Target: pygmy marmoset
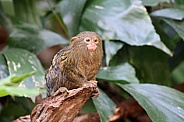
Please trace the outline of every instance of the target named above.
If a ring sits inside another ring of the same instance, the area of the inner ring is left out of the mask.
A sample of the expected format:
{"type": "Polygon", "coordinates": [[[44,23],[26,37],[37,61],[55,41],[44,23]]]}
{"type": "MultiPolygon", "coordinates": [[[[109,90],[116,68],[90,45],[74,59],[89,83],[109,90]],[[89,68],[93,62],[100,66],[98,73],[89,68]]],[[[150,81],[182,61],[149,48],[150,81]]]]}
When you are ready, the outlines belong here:
{"type": "Polygon", "coordinates": [[[102,46],[102,41],[100,37],[95,33],[86,31],[87,32],[82,32],[77,35],[70,40],[70,45],[64,48],[57,53],[52,60],[50,68],[47,71],[45,77],[46,80],[47,96],[48,97],[52,95],[60,88],[63,87],[67,88],[69,90],[76,88],[81,87],[87,82],[92,80],[96,80],[96,75],[99,70],[100,66],[101,66],[103,53],[102,46]]]}

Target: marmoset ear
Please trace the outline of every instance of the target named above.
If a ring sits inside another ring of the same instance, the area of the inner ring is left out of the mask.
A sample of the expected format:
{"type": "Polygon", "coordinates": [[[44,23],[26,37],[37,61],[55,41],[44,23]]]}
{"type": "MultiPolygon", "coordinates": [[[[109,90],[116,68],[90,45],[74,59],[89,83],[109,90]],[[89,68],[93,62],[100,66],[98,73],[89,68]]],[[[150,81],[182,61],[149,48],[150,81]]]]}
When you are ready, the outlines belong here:
{"type": "Polygon", "coordinates": [[[70,41],[70,43],[71,43],[77,39],[77,37],[72,37],[70,41]]]}

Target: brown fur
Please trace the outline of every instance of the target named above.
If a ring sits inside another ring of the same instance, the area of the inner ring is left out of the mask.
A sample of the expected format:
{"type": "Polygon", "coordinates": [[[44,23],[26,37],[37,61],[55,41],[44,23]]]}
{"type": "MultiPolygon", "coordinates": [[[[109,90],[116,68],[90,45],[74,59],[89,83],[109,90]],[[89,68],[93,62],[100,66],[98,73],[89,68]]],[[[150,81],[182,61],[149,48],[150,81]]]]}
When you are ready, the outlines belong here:
{"type": "Polygon", "coordinates": [[[70,42],[70,45],[64,48],[57,53],[54,57],[52,61],[52,63],[50,67],[47,71],[45,77],[46,80],[47,94],[48,97],[53,93],[59,89],[61,87],[65,87],[70,90],[71,89],[77,88],[82,86],[85,82],[92,80],[96,80],[96,75],[100,67],[101,66],[103,53],[102,48],[102,41],[101,39],[96,33],[92,32],[82,32],[77,35],[77,36],[72,38],[70,42]],[[87,45],[84,41],[85,37],[96,38],[99,42],[96,49],[97,50],[91,51],[87,49],[87,45]]]}

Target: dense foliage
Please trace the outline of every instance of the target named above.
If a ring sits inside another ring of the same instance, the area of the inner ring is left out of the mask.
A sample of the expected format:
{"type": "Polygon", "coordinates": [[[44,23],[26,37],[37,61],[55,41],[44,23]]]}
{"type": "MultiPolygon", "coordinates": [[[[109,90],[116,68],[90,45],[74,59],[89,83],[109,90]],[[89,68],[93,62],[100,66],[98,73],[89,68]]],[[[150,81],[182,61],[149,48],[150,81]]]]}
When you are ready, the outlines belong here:
{"type": "MultiPolygon", "coordinates": [[[[1,116],[0,121],[10,121],[21,115],[29,114],[34,104],[28,99],[22,97],[25,96],[33,99],[40,93],[44,95],[45,87],[44,74],[45,70],[37,56],[42,51],[55,45],[60,45],[65,46],[69,43],[69,39],[73,36],[82,31],[93,31],[97,33],[102,37],[104,46],[104,57],[103,66],[100,70],[97,76],[98,80],[114,84],[114,88],[121,88],[120,94],[127,97],[127,93],[136,99],[145,110],[153,122],[163,122],[184,121],[184,94],[171,88],[171,86],[184,83],[184,54],[184,0],[141,0],[65,0],[59,0],[55,1],[43,0],[26,0],[22,1],[18,0],[0,1],[0,27],[5,29],[8,34],[8,38],[6,41],[6,47],[1,51],[0,58],[0,86],[1,108],[0,106],[1,116]],[[16,111],[7,113],[12,108],[16,111]],[[3,97],[9,95],[13,97],[3,97]],[[2,101],[6,101],[5,105],[2,101]],[[17,113],[16,109],[20,110],[17,113]]],[[[116,106],[114,102],[101,90],[100,97],[92,100],[101,118],[101,121],[106,122],[113,113],[116,106]]],[[[0,32],[0,40],[2,34],[0,32]]]]}

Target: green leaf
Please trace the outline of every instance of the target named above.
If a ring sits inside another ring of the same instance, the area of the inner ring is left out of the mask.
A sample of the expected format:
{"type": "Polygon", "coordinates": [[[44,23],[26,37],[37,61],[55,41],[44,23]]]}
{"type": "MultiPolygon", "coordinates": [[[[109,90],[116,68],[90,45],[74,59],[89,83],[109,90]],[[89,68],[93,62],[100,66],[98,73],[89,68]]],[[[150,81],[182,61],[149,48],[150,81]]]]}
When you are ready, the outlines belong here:
{"type": "Polygon", "coordinates": [[[182,20],[183,21],[179,21],[168,19],[161,19],[163,20],[173,28],[184,41],[184,21],[182,20]]]}
{"type": "Polygon", "coordinates": [[[37,89],[29,89],[21,87],[17,87],[5,86],[0,86],[0,97],[7,96],[7,95],[14,96],[24,96],[25,97],[36,96],[40,93],[39,92],[37,89]]]}
{"type": "Polygon", "coordinates": [[[25,79],[26,78],[31,76],[36,72],[34,71],[31,72],[22,74],[21,76],[16,76],[12,78],[11,82],[14,83],[19,83],[25,79]]]}
{"type": "Polygon", "coordinates": [[[5,59],[1,53],[0,56],[0,79],[4,78],[8,76],[8,70],[5,59]]]}
{"type": "Polygon", "coordinates": [[[87,113],[91,113],[96,111],[96,108],[95,107],[92,99],[89,99],[82,108],[81,111],[82,112],[87,113]]]}
{"type": "Polygon", "coordinates": [[[25,73],[19,76],[11,75],[5,78],[0,80],[0,97],[7,96],[7,95],[16,96],[24,96],[26,97],[36,95],[40,94],[39,93],[39,91],[35,88],[30,90],[30,89],[19,87],[18,86],[22,80],[27,79],[25,78],[29,77],[35,73],[33,72],[28,72],[30,73],[25,73]]]}
{"type": "MultiPolygon", "coordinates": [[[[27,50],[15,48],[10,48],[4,51],[4,53],[5,57],[7,61],[9,71],[10,75],[21,75],[25,73],[26,72],[35,72],[35,74],[28,78],[23,81],[19,86],[19,87],[23,88],[32,89],[37,88],[39,90],[45,87],[44,74],[44,70],[42,66],[37,58],[34,54],[27,51],[27,50]]],[[[22,94],[24,94],[23,92],[22,94]]],[[[26,93],[25,94],[26,96],[26,93]]]]}
{"type": "Polygon", "coordinates": [[[163,9],[155,11],[151,13],[152,16],[161,17],[173,19],[177,20],[181,20],[184,19],[184,10],[175,8],[165,8],[167,9],[163,9]]]}
{"type": "Polygon", "coordinates": [[[172,31],[172,36],[170,33],[171,29],[169,25],[164,22],[159,20],[160,19],[154,19],[153,23],[157,33],[162,36],[160,36],[160,37],[163,43],[173,52],[175,49],[178,42],[179,40],[180,42],[180,38],[177,33],[172,31]]]}
{"type": "Polygon", "coordinates": [[[110,61],[113,57],[118,51],[120,49],[123,47],[123,43],[119,42],[109,41],[104,41],[105,45],[105,51],[106,59],[106,63],[108,66],[110,61]]]}
{"type": "Polygon", "coordinates": [[[158,84],[165,85],[171,85],[170,72],[169,63],[168,65],[168,60],[169,56],[163,52],[153,47],[145,46],[141,47],[129,47],[128,50],[130,58],[130,64],[134,66],[136,70],[137,76],[140,80],[142,82],[158,84]]]}
{"type": "Polygon", "coordinates": [[[179,8],[184,8],[184,1],[182,0],[174,0],[174,5],[179,8]]]}
{"type": "Polygon", "coordinates": [[[98,98],[92,98],[95,106],[99,115],[100,115],[101,122],[107,122],[110,117],[111,116],[112,116],[116,107],[116,105],[104,92],[100,89],[99,88],[100,94],[98,98]]]}
{"type": "Polygon", "coordinates": [[[56,11],[61,14],[61,15],[66,26],[67,26],[68,32],[71,37],[76,35],[78,32],[79,34],[78,30],[80,22],[81,15],[84,8],[84,6],[87,0],[62,0],[56,7],[56,11]]]}
{"type": "Polygon", "coordinates": [[[129,83],[139,83],[139,82],[135,75],[135,71],[133,67],[129,64],[127,63],[123,63],[125,64],[117,65],[119,66],[105,67],[100,69],[97,75],[98,80],[99,79],[102,79],[108,81],[114,82],[129,83]]]}
{"type": "MultiPolygon", "coordinates": [[[[0,24],[4,26],[2,27],[4,27],[8,30],[5,31],[9,32],[10,31],[12,27],[11,23],[7,17],[6,17],[4,12],[3,11],[1,7],[1,3],[0,6],[0,24]]],[[[4,0],[4,2],[5,2],[5,1],[4,0]]]]}
{"type": "MultiPolygon", "coordinates": [[[[175,52],[172,58],[169,59],[170,71],[172,71],[184,61],[184,54],[183,56],[184,52],[184,41],[182,40],[180,39],[182,38],[178,38],[181,40],[177,43],[176,49],[173,51],[175,52]]],[[[176,84],[175,82],[173,85],[176,84]]]]}
{"type": "Polygon", "coordinates": [[[173,70],[172,75],[171,75],[173,80],[176,82],[178,83],[176,84],[180,84],[184,83],[184,74],[183,76],[184,68],[184,61],[182,62],[173,70]]]}
{"type": "Polygon", "coordinates": [[[143,5],[148,6],[155,6],[162,2],[166,2],[169,3],[171,1],[169,0],[141,0],[143,3],[143,5]]]}
{"type": "Polygon", "coordinates": [[[11,16],[14,16],[15,14],[13,3],[13,0],[3,0],[5,1],[1,1],[1,5],[4,13],[11,16]]]}
{"type": "Polygon", "coordinates": [[[37,5],[36,7],[37,1],[35,0],[24,0],[26,1],[13,0],[14,10],[15,14],[14,18],[15,16],[16,20],[21,21],[23,21],[27,23],[39,25],[39,26],[41,25],[40,21],[39,12],[37,9],[37,5]]]}
{"type": "Polygon", "coordinates": [[[132,95],[145,110],[153,122],[183,122],[184,120],[184,94],[178,91],[168,87],[164,86],[155,85],[151,84],[129,84],[127,85],[117,84],[132,95]]]}
{"type": "Polygon", "coordinates": [[[120,40],[130,45],[142,46],[143,45],[149,45],[154,46],[167,53],[171,55],[171,53],[169,49],[160,41],[160,37],[159,36],[155,31],[150,18],[147,12],[145,7],[141,4],[141,1],[137,0],[133,1],[129,0],[124,1],[120,0],[92,0],[94,1],[90,1],[90,2],[86,8],[82,17],[82,20],[80,30],[89,30],[94,31],[101,35],[104,40],[110,39],[113,40],[120,40]]]}
{"type": "Polygon", "coordinates": [[[112,58],[109,63],[109,66],[115,66],[120,65],[126,62],[129,62],[129,54],[127,50],[130,45],[124,44],[122,48],[118,50],[118,51],[112,58]]]}
{"type": "Polygon", "coordinates": [[[9,76],[0,80],[0,86],[5,85],[11,83],[11,79],[16,76],[14,75],[10,75],[12,76],[9,76]]]}
{"type": "Polygon", "coordinates": [[[18,86],[17,85],[26,78],[31,76],[36,72],[27,72],[29,73],[25,73],[19,76],[11,75],[7,77],[0,80],[0,86],[3,85],[8,85],[9,86],[14,85],[18,86]]]}
{"type": "Polygon", "coordinates": [[[8,45],[11,47],[22,48],[34,53],[37,54],[41,51],[49,47],[60,44],[68,44],[69,42],[68,40],[57,34],[53,32],[48,30],[44,30],[40,29],[35,26],[27,24],[21,24],[23,25],[19,25],[14,28],[14,30],[10,33],[8,41],[8,45]]]}
{"type": "Polygon", "coordinates": [[[2,117],[0,119],[1,122],[11,122],[15,120],[15,119],[20,117],[21,116],[27,115],[30,114],[36,104],[35,104],[28,99],[23,97],[16,97],[10,98],[12,97],[6,97],[6,103],[1,110],[1,115],[2,117]]]}

